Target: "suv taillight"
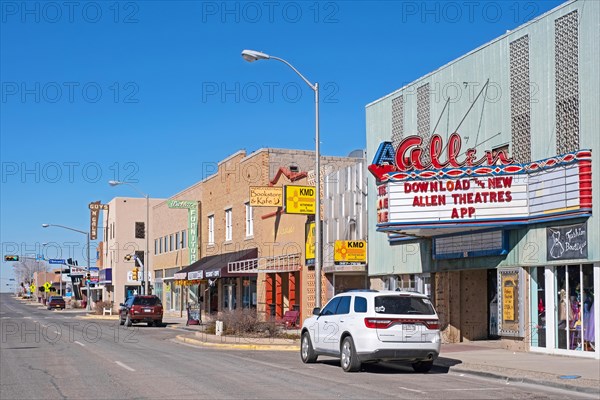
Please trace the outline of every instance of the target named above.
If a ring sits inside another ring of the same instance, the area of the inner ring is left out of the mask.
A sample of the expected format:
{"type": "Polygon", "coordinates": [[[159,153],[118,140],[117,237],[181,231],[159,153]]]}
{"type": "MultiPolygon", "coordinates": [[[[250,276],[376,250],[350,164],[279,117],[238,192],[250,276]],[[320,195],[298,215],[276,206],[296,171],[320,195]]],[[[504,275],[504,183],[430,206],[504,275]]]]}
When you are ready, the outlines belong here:
{"type": "Polygon", "coordinates": [[[425,326],[431,330],[435,329],[439,329],[439,320],[411,319],[405,319],[403,318],[397,319],[369,318],[364,318],[366,328],[379,329],[386,329],[393,325],[400,324],[421,324],[425,326]]]}
{"type": "Polygon", "coordinates": [[[369,318],[365,318],[364,320],[366,328],[379,329],[385,329],[392,325],[395,321],[396,320],[391,319],[369,318]]]}

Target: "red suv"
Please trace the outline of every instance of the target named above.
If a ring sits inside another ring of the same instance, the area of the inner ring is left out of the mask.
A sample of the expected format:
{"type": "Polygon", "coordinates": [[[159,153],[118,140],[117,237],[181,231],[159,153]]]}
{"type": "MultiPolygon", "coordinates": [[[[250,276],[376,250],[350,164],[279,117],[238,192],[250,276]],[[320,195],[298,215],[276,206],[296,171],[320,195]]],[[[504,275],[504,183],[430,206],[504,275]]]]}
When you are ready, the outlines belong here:
{"type": "Polygon", "coordinates": [[[129,297],[125,303],[121,303],[119,311],[120,325],[130,326],[134,323],[143,322],[147,322],[148,326],[162,326],[163,308],[160,299],[154,295],[134,295],[136,296],[129,297]]]}
{"type": "Polygon", "coordinates": [[[47,305],[47,309],[50,310],[53,308],[65,309],[65,302],[62,296],[50,296],[46,304],[47,305]]]}

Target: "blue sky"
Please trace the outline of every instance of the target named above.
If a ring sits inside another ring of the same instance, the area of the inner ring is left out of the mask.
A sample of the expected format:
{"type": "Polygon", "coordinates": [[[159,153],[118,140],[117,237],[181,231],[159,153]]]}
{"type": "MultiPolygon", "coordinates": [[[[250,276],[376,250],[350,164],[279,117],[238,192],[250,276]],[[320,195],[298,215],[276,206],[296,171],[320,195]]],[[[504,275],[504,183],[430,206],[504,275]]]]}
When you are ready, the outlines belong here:
{"type": "MultiPolygon", "coordinates": [[[[82,258],[85,236],[58,228],[42,229],[41,223],[54,223],[87,231],[89,224],[88,203],[99,200],[105,203],[115,196],[139,196],[130,186],[110,187],[106,181],[113,179],[127,180],[152,197],[166,198],[204,178],[217,162],[240,149],[250,152],[262,147],[314,150],[314,116],[313,93],[287,66],[273,60],[247,63],[239,56],[243,49],[256,49],[288,60],[310,80],[321,85],[321,154],[343,156],[366,145],[364,106],[562,3],[558,1],[446,2],[366,2],[354,1],[296,2],[146,1],[132,2],[38,2],[2,1],[0,34],[1,113],[0,117],[2,174],[0,204],[2,255],[35,253],[43,242],[59,243],[62,254],[53,249],[46,255],[82,258]]],[[[0,275],[5,279],[12,266],[2,260],[0,275]]]]}

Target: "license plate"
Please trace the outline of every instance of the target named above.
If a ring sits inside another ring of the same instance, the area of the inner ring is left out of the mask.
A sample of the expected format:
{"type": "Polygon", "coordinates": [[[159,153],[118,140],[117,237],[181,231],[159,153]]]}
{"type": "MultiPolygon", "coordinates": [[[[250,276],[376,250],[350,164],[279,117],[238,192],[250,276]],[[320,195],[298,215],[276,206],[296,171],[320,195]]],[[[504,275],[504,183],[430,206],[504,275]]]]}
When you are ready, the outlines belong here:
{"type": "Polygon", "coordinates": [[[414,331],[415,329],[415,325],[411,324],[406,324],[408,325],[403,325],[404,329],[404,330],[409,331],[414,331]]]}
{"type": "Polygon", "coordinates": [[[150,313],[151,311],[152,313],[152,309],[147,308],[143,310],[145,311],[144,312],[150,313]]]}

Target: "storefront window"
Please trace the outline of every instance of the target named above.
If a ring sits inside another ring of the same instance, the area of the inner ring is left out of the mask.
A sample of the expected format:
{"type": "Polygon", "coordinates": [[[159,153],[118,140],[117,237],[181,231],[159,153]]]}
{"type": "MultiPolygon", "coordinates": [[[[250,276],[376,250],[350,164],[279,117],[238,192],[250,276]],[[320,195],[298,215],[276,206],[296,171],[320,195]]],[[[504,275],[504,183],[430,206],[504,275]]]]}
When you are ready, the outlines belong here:
{"type": "Polygon", "coordinates": [[[242,292],[243,304],[243,308],[256,308],[257,296],[257,281],[255,277],[250,278],[243,278],[243,287],[242,292]]]}
{"type": "Polygon", "coordinates": [[[556,337],[556,348],[580,351],[595,351],[594,324],[593,312],[594,308],[593,287],[593,270],[591,265],[575,266],[562,266],[556,267],[555,276],[556,291],[555,298],[556,310],[555,315],[557,323],[555,327],[556,337]]]}

